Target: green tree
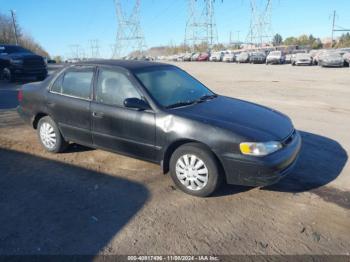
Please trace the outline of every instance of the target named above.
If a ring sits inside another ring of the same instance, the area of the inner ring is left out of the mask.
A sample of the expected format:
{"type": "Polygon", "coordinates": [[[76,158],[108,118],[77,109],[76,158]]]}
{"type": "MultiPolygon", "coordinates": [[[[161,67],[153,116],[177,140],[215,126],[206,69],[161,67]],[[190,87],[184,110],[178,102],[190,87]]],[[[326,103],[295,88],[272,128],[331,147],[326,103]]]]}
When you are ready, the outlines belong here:
{"type": "Polygon", "coordinates": [[[296,45],[297,43],[297,39],[294,37],[289,37],[285,39],[284,42],[285,45],[296,45]]]}
{"type": "Polygon", "coordinates": [[[304,34],[304,35],[299,36],[297,40],[297,44],[302,46],[306,46],[310,44],[309,41],[309,36],[308,36],[304,34]]]}
{"type": "Polygon", "coordinates": [[[350,47],[350,33],[345,33],[347,34],[344,34],[340,37],[338,43],[337,41],[336,47],[339,48],[350,47]]]}
{"type": "Polygon", "coordinates": [[[283,39],[281,35],[280,34],[276,34],[273,38],[273,45],[276,46],[281,45],[283,43],[283,39]]]}
{"type": "MultiPolygon", "coordinates": [[[[10,17],[6,15],[0,13],[0,43],[5,44],[15,44],[15,35],[14,33],[12,21],[10,17]]],[[[20,45],[32,51],[33,52],[43,56],[48,56],[48,53],[30,36],[23,33],[21,28],[20,25],[16,24],[17,33],[19,42],[19,46],[20,45]]]]}

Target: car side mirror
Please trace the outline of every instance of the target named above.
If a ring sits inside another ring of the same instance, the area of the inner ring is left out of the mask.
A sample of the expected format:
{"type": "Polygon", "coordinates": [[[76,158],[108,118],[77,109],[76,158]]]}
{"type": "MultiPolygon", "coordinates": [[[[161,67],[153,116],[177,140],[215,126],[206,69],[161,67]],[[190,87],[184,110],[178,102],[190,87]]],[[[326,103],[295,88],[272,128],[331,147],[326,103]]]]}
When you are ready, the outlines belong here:
{"type": "Polygon", "coordinates": [[[128,108],[133,108],[141,110],[146,110],[151,109],[149,105],[146,101],[143,100],[138,98],[128,98],[124,100],[124,106],[128,108]]]}

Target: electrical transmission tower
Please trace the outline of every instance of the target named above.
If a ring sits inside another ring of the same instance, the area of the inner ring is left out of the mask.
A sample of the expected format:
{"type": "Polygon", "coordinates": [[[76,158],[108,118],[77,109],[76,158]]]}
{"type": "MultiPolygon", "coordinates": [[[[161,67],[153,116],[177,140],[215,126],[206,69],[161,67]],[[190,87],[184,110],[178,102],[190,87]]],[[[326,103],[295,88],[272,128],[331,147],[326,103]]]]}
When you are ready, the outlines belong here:
{"type": "Polygon", "coordinates": [[[272,30],[271,24],[272,10],[272,0],[250,0],[251,14],[250,27],[246,42],[257,46],[261,46],[266,43],[271,43],[273,35],[272,30]]]}
{"type": "Polygon", "coordinates": [[[118,24],[117,35],[113,53],[112,58],[120,58],[125,55],[131,52],[136,51],[141,55],[146,48],[145,39],[141,28],[140,19],[140,0],[136,0],[132,11],[130,15],[126,16],[122,9],[121,0],[115,0],[116,12],[118,24]]]}
{"type": "Polygon", "coordinates": [[[76,59],[82,59],[86,58],[86,54],[84,49],[81,45],[77,44],[73,44],[69,46],[71,51],[70,54],[71,58],[76,59]]]}
{"type": "Polygon", "coordinates": [[[91,50],[91,58],[100,58],[100,54],[99,49],[100,49],[99,45],[99,41],[97,39],[93,39],[89,41],[91,50]]]}
{"type": "Polygon", "coordinates": [[[218,41],[218,35],[215,20],[215,15],[214,6],[215,0],[203,0],[203,2],[196,0],[188,0],[189,5],[188,12],[188,19],[186,24],[185,33],[185,45],[190,47],[193,51],[199,44],[207,44],[210,50],[218,41]]]}

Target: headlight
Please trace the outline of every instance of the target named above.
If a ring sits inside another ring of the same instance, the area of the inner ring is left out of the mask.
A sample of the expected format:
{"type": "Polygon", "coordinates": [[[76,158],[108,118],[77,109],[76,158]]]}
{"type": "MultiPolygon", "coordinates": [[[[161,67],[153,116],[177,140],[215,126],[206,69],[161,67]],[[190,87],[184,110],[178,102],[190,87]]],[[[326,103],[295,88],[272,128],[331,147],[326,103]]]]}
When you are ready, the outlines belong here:
{"type": "Polygon", "coordinates": [[[11,59],[10,62],[12,64],[19,65],[23,64],[23,60],[19,59],[11,59]]]}
{"type": "Polygon", "coordinates": [[[272,141],[270,142],[258,143],[250,142],[246,142],[240,143],[240,149],[241,153],[245,155],[260,156],[265,156],[274,152],[282,148],[282,144],[276,141],[272,141]]]}

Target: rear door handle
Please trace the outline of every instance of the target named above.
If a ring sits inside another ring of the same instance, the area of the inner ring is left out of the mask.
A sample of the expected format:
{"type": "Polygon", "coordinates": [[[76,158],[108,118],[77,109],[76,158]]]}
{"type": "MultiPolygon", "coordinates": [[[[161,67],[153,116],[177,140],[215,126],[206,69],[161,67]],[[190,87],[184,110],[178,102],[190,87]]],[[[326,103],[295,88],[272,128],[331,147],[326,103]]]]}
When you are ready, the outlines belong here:
{"type": "Polygon", "coordinates": [[[51,107],[55,105],[55,103],[53,102],[47,102],[47,106],[50,106],[51,107]]]}
{"type": "Polygon", "coordinates": [[[103,118],[104,114],[100,112],[92,112],[92,116],[96,118],[103,118]]]}

